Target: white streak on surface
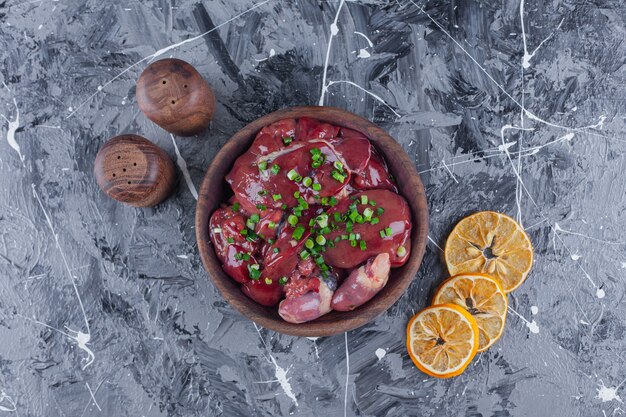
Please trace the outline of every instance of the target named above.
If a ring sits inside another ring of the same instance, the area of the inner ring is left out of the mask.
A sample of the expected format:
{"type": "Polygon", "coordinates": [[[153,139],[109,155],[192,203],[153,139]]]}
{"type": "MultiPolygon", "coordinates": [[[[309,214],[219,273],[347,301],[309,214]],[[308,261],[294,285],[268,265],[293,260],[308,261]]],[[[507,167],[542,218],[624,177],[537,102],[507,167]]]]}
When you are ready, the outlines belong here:
{"type": "Polygon", "coordinates": [[[620,397],[617,392],[620,386],[614,387],[606,387],[602,381],[600,381],[600,388],[597,389],[597,394],[596,398],[601,400],[602,402],[617,401],[621,403],[622,401],[620,397]]]}
{"type": "Polygon", "coordinates": [[[442,252],[444,252],[442,248],[428,235],[428,240],[433,244],[442,252]]]}
{"type": "Polygon", "coordinates": [[[353,86],[363,91],[377,100],[383,104],[387,107],[399,118],[402,116],[398,113],[387,103],[379,96],[375,94],[355,83],[351,81],[345,80],[335,80],[333,81],[328,81],[327,88],[335,84],[345,83],[353,86]]]}
{"type": "Polygon", "coordinates": [[[511,307],[509,305],[508,309],[516,315],[525,322],[526,327],[530,330],[531,333],[538,334],[539,332],[539,328],[535,320],[530,321],[528,320],[516,311],[511,307]]]}
{"type": "Polygon", "coordinates": [[[189,172],[187,166],[186,162],[180,153],[179,149],[176,144],[174,136],[170,134],[177,158],[177,163],[183,174],[186,183],[191,193],[196,200],[198,200],[198,193],[193,183],[189,172]]]}
{"type": "Polygon", "coordinates": [[[376,355],[379,361],[380,360],[386,355],[386,350],[385,350],[381,348],[377,348],[375,352],[376,355]]]}
{"type": "Polygon", "coordinates": [[[13,399],[2,390],[0,390],[0,411],[13,412],[17,412],[17,408],[15,403],[13,399]],[[8,402],[8,406],[2,405],[6,401],[7,404],[8,402]]]}
{"type": "Polygon", "coordinates": [[[363,33],[358,31],[354,31],[354,34],[360,35],[362,37],[367,41],[370,47],[373,47],[374,45],[370,39],[364,34],[363,33]]]}
{"type": "Polygon", "coordinates": [[[347,417],[347,410],[348,388],[349,384],[350,366],[349,358],[348,341],[348,337],[347,332],[344,333],[345,339],[345,343],[346,365],[346,378],[345,383],[344,406],[344,417],[347,417]]]}
{"type": "Polygon", "coordinates": [[[527,47],[526,35],[524,21],[524,0],[520,0],[520,15],[522,35],[523,44],[524,50],[524,54],[522,60],[522,66],[526,69],[530,67],[530,61],[545,42],[549,40],[553,36],[556,31],[558,31],[563,23],[564,19],[563,18],[554,31],[550,33],[550,35],[539,43],[539,44],[532,53],[529,53],[527,47]]]}
{"type": "Polygon", "coordinates": [[[359,58],[367,58],[371,57],[371,55],[365,48],[361,48],[357,56],[359,58]]]}
{"type": "Polygon", "coordinates": [[[68,262],[64,252],[61,247],[57,234],[52,224],[52,221],[43,204],[36,189],[34,184],[31,184],[34,198],[35,197],[46,219],[49,228],[53,236],[57,248],[60,254],[67,273],[67,275],[72,284],[76,296],[83,316],[87,332],[87,333],[72,330],[66,327],[68,331],[75,333],[75,336],[69,334],[53,328],[43,323],[39,323],[44,325],[60,332],[77,342],[78,347],[87,353],[86,363],[83,367],[83,370],[93,363],[95,356],[91,350],[87,345],[89,343],[91,336],[90,328],[82,300],[76,284],[74,280],[74,276],[68,262]]]}
{"type": "Polygon", "coordinates": [[[21,153],[21,150],[19,145],[15,139],[15,134],[19,126],[19,115],[20,117],[19,109],[17,104],[17,100],[13,97],[13,101],[15,108],[15,119],[12,121],[7,118],[4,114],[0,115],[8,122],[8,128],[6,136],[7,141],[10,147],[14,149],[18,153],[19,157],[22,162],[24,161],[24,157],[21,153]]]}
{"type": "Polygon", "coordinates": [[[600,239],[587,235],[576,232],[571,231],[562,229],[558,223],[555,223],[555,227],[556,231],[568,234],[579,236],[584,238],[593,240],[604,244],[611,245],[626,245],[626,242],[618,241],[608,241],[600,239]]]}
{"type": "Polygon", "coordinates": [[[238,14],[209,30],[199,35],[184,40],[178,43],[170,45],[157,51],[150,55],[145,57],[129,66],[114,77],[102,85],[98,86],[97,91],[95,92],[82,102],[75,108],[70,107],[67,109],[71,112],[66,116],[66,120],[71,117],[81,108],[100,92],[124,74],[136,66],[146,61],[151,60],[162,55],[171,50],[188,43],[193,42],[215,31],[242,16],[267,3],[272,0],[265,0],[238,14]]]}
{"type": "Polygon", "coordinates": [[[320,337],[307,337],[307,339],[311,340],[313,343],[315,351],[316,356],[319,360],[319,354],[318,350],[317,341],[319,338],[320,337]]]}
{"type": "Polygon", "coordinates": [[[274,365],[275,369],[276,382],[278,382],[285,393],[294,403],[298,407],[298,402],[296,397],[293,391],[287,375],[288,370],[286,370],[279,365],[274,357],[260,332],[259,326],[255,323],[253,323],[256,330],[270,358],[270,362],[274,365]]]}
{"type": "Polygon", "coordinates": [[[537,306],[531,306],[531,312],[533,315],[537,315],[539,310],[537,306]]]}
{"type": "Polygon", "coordinates": [[[86,383],[86,386],[90,394],[91,398],[91,399],[96,407],[97,407],[99,411],[103,411],[97,402],[94,393],[90,387],[88,383],[86,383]]]}
{"type": "Polygon", "coordinates": [[[320,97],[318,104],[319,106],[323,106],[324,104],[325,95],[330,84],[331,83],[327,84],[326,80],[330,54],[333,39],[338,33],[338,28],[337,24],[340,12],[346,0],[341,0],[341,1],[337,9],[335,17],[333,22],[331,25],[331,32],[329,37],[323,70],[322,81],[322,85],[320,97]]]}

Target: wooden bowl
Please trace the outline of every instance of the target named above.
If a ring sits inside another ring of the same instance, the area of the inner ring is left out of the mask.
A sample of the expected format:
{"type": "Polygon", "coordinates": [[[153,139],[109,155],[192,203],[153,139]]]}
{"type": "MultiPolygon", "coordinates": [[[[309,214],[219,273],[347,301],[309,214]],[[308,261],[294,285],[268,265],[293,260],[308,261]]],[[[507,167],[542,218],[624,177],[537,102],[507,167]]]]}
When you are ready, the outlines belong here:
{"type": "Polygon", "coordinates": [[[197,242],[203,264],[214,284],[229,303],[246,317],[262,326],[282,333],[299,336],[315,337],[328,336],[348,331],[364,325],[385,311],[399,299],[414,278],[421,262],[425,250],[428,230],[428,210],[423,185],[413,163],[403,149],[390,135],[368,120],[339,108],[310,106],[283,109],[259,118],[235,133],[214,158],[204,178],[199,193],[195,221],[197,242]],[[368,137],[387,162],[390,171],[395,177],[401,194],[407,201],[411,209],[413,227],[411,237],[411,255],[404,266],[392,269],[388,284],[369,302],[350,312],[331,312],[311,322],[296,324],[286,322],[279,316],[277,307],[265,307],[252,300],[242,293],[239,285],[224,272],[211,244],[209,233],[209,219],[214,210],[233,193],[224,179],[238,157],[248,149],[260,129],[279,120],[287,118],[299,118],[305,116],[358,131],[368,137]]]}

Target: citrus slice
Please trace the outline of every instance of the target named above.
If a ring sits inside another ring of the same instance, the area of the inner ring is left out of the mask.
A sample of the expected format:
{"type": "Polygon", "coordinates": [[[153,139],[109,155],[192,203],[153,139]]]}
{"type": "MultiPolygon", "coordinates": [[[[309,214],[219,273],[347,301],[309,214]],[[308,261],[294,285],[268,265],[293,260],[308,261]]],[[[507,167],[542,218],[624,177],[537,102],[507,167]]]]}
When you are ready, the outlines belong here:
{"type": "Polygon", "coordinates": [[[475,355],[478,347],[479,332],[476,319],[464,309],[454,304],[443,304],[428,307],[412,317],[407,326],[407,346],[409,355],[418,369],[431,376],[442,378],[447,378],[459,375],[464,371],[475,355]]]}
{"type": "Polygon", "coordinates": [[[504,329],[508,304],[506,294],[497,280],[484,274],[462,274],[446,279],[437,290],[433,299],[433,304],[455,304],[465,309],[475,318],[479,331],[479,341],[478,352],[484,351],[496,342],[502,334],[504,329]]]}
{"type": "Polygon", "coordinates": [[[511,218],[503,214],[489,211],[474,213],[460,221],[451,232],[447,240],[444,252],[446,264],[450,274],[455,275],[462,273],[485,273],[498,279],[506,293],[510,292],[519,287],[526,278],[532,266],[533,258],[533,248],[529,238],[521,226],[511,218]]]}

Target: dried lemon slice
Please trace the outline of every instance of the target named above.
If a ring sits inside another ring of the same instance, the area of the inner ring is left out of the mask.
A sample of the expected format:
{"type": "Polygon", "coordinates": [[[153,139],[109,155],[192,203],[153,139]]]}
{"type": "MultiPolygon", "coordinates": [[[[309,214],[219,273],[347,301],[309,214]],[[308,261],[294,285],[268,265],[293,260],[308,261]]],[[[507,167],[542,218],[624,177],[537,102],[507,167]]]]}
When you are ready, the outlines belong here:
{"type": "Polygon", "coordinates": [[[433,304],[454,304],[464,308],[476,319],[479,331],[479,341],[478,352],[484,351],[492,345],[499,339],[503,332],[505,324],[508,304],[506,294],[497,280],[486,275],[480,274],[460,274],[446,280],[437,290],[433,299],[433,304]]]}
{"type": "Polygon", "coordinates": [[[444,252],[446,264],[451,275],[456,275],[462,273],[485,273],[498,279],[506,293],[510,292],[519,287],[526,278],[532,266],[533,258],[533,248],[529,238],[521,226],[508,216],[495,212],[486,211],[473,214],[463,219],[455,226],[447,240],[444,252]]]}
{"type": "Polygon", "coordinates": [[[407,326],[407,347],[409,355],[416,366],[423,372],[431,376],[442,378],[447,378],[459,375],[463,372],[476,354],[478,346],[479,332],[476,320],[465,309],[453,304],[444,304],[428,307],[412,317],[407,326]]]}

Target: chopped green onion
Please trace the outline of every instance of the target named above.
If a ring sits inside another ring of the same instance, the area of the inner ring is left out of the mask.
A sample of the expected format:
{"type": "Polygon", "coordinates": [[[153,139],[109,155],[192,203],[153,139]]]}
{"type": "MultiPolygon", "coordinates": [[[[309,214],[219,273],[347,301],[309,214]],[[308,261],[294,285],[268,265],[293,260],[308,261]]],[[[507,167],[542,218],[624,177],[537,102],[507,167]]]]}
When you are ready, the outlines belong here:
{"type": "Polygon", "coordinates": [[[276,227],[276,223],[272,221],[271,220],[268,224],[268,228],[273,229],[276,227]]]}
{"type": "Polygon", "coordinates": [[[311,165],[312,168],[319,168],[321,165],[321,161],[317,160],[318,161],[313,161],[311,165]]]}
{"type": "Polygon", "coordinates": [[[295,180],[298,176],[297,170],[296,172],[294,168],[287,173],[287,177],[291,180],[295,180]]]}
{"type": "Polygon", "coordinates": [[[341,174],[337,171],[333,170],[331,174],[332,178],[341,183],[343,183],[345,180],[345,176],[341,174]]]}
{"type": "Polygon", "coordinates": [[[293,180],[296,182],[301,182],[303,178],[301,175],[299,175],[293,180]]]}
{"type": "Polygon", "coordinates": [[[254,230],[255,226],[255,222],[254,222],[250,219],[249,218],[246,222],[247,229],[248,228],[254,230]]]}
{"type": "Polygon", "coordinates": [[[314,261],[317,265],[321,265],[324,264],[324,261],[322,256],[319,256],[315,258],[314,261]]]}
{"type": "Polygon", "coordinates": [[[298,217],[294,215],[289,215],[287,220],[290,225],[295,226],[298,222],[298,217]]]}
{"type": "Polygon", "coordinates": [[[267,240],[267,241],[270,245],[275,243],[275,239],[270,238],[270,239],[267,240]]]}
{"type": "Polygon", "coordinates": [[[258,264],[253,264],[255,265],[251,265],[248,267],[249,271],[249,277],[254,280],[256,280],[260,279],[261,273],[260,268],[258,264]]]}
{"type": "Polygon", "coordinates": [[[307,187],[311,186],[311,185],[313,181],[310,177],[307,177],[303,178],[303,185],[307,187]]]}
{"type": "Polygon", "coordinates": [[[378,224],[380,220],[378,217],[373,217],[375,218],[372,218],[370,223],[373,225],[378,224]]]}
{"type": "Polygon", "coordinates": [[[390,227],[388,227],[384,229],[386,236],[391,236],[393,233],[393,229],[390,227]]]}
{"type": "MultiPolygon", "coordinates": [[[[322,197],[321,200],[322,205],[328,205],[328,197],[322,197]]],[[[320,197],[317,195],[315,195],[315,197],[320,197]]]]}
{"type": "Polygon", "coordinates": [[[331,207],[336,205],[338,202],[338,201],[335,197],[331,197],[329,201],[329,204],[331,207]]]}
{"type": "Polygon", "coordinates": [[[399,257],[403,257],[405,256],[407,252],[405,247],[403,246],[399,246],[397,250],[397,256],[399,257]]]}
{"type": "Polygon", "coordinates": [[[279,279],[279,285],[285,285],[288,281],[287,277],[284,276],[279,279]]]}
{"type": "Polygon", "coordinates": [[[311,239],[307,239],[305,243],[305,247],[309,249],[312,249],[314,247],[315,243],[311,239]]]}
{"type": "Polygon", "coordinates": [[[230,244],[234,243],[234,239],[229,237],[228,239],[227,237],[227,242],[230,244]]]}
{"type": "Polygon", "coordinates": [[[286,204],[282,204],[281,207],[282,210],[286,210],[287,209],[287,205],[286,204]]]}
{"type": "Polygon", "coordinates": [[[240,234],[244,236],[248,234],[248,230],[246,229],[244,229],[240,231],[240,234]]]}
{"type": "Polygon", "coordinates": [[[356,221],[359,225],[360,224],[364,223],[364,218],[363,216],[359,214],[356,219],[356,221]]]}
{"type": "Polygon", "coordinates": [[[243,253],[241,253],[237,252],[234,256],[235,260],[242,260],[243,258],[243,253]]]}
{"type": "Polygon", "coordinates": [[[363,216],[366,221],[370,221],[374,212],[371,208],[367,207],[368,208],[365,208],[363,212],[363,216]]]}
{"type": "Polygon", "coordinates": [[[350,212],[349,217],[353,222],[355,222],[359,215],[358,211],[354,210],[350,212]]]}
{"type": "Polygon", "coordinates": [[[319,161],[321,159],[321,155],[319,154],[316,154],[312,155],[312,160],[315,161],[319,161]]]}
{"type": "Polygon", "coordinates": [[[352,247],[356,247],[357,246],[357,242],[356,240],[352,240],[351,239],[350,244],[352,247]]]}
{"type": "Polygon", "coordinates": [[[277,164],[273,164],[271,168],[272,173],[276,175],[277,174],[280,172],[280,166],[277,164]]]}
{"type": "Polygon", "coordinates": [[[243,259],[244,261],[248,261],[250,258],[250,254],[246,253],[243,254],[243,259]]]}
{"type": "Polygon", "coordinates": [[[289,145],[293,140],[293,137],[289,136],[285,136],[287,137],[283,137],[282,140],[285,145],[289,145]]]}
{"type": "Polygon", "coordinates": [[[321,184],[317,183],[316,183],[312,185],[313,190],[318,191],[320,191],[322,187],[321,184]]]}
{"type": "Polygon", "coordinates": [[[320,155],[321,153],[321,151],[317,148],[312,148],[310,151],[311,154],[314,155],[320,155]]]}
{"type": "Polygon", "coordinates": [[[309,204],[301,197],[297,199],[300,207],[303,209],[307,209],[309,208],[309,204]]]}
{"type": "Polygon", "coordinates": [[[236,202],[237,203],[234,203],[232,207],[232,211],[236,212],[237,211],[238,211],[240,207],[240,203],[236,202]]]}
{"type": "Polygon", "coordinates": [[[334,166],[338,171],[342,171],[343,169],[343,164],[339,161],[335,161],[333,165],[334,165],[334,166]]]}
{"type": "Polygon", "coordinates": [[[326,238],[322,235],[318,235],[316,238],[316,243],[320,245],[325,245],[326,243],[326,238]]]}
{"type": "Polygon", "coordinates": [[[277,201],[282,199],[282,195],[280,194],[273,194],[273,196],[272,196],[274,201],[277,201]]]}
{"type": "Polygon", "coordinates": [[[324,214],[320,214],[322,215],[317,216],[316,221],[318,225],[322,228],[324,228],[328,226],[328,215],[324,214]]]}
{"type": "Polygon", "coordinates": [[[378,207],[376,211],[379,216],[383,214],[385,210],[383,209],[385,208],[379,207],[378,207]]]}
{"type": "Polygon", "coordinates": [[[381,238],[385,238],[386,236],[385,230],[380,230],[379,233],[381,237],[381,238]]]}
{"type": "Polygon", "coordinates": [[[280,251],[281,250],[277,247],[273,249],[273,253],[279,253],[280,251]]]}
{"type": "Polygon", "coordinates": [[[347,235],[341,235],[341,240],[348,240],[349,238],[349,236],[347,235]]]}
{"type": "Polygon", "coordinates": [[[302,250],[299,255],[301,259],[305,260],[306,259],[310,257],[310,255],[308,251],[306,250],[302,250]]]}
{"type": "Polygon", "coordinates": [[[361,195],[361,199],[360,197],[361,204],[366,204],[368,203],[368,199],[367,195],[361,195]]]}
{"type": "Polygon", "coordinates": [[[369,204],[370,206],[375,207],[377,205],[375,201],[371,200],[370,199],[369,204]]]}
{"type": "Polygon", "coordinates": [[[213,233],[220,234],[222,231],[223,230],[219,227],[215,227],[214,229],[213,227],[213,233]]]}
{"type": "Polygon", "coordinates": [[[273,282],[271,278],[267,278],[267,276],[264,280],[267,285],[271,285],[273,282]]]}
{"type": "Polygon", "coordinates": [[[300,225],[298,225],[292,234],[292,237],[297,240],[300,240],[302,237],[305,231],[305,228],[300,225]]]}
{"type": "Polygon", "coordinates": [[[298,199],[300,197],[300,193],[299,191],[295,191],[293,194],[294,198],[298,199]]]}
{"type": "Polygon", "coordinates": [[[335,212],[334,214],[333,212],[334,220],[337,222],[341,222],[341,214],[339,212],[335,212]]]}
{"type": "Polygon", "coordinates": [[[266,210],[266,206],[263,204],[258,204],[256,205],[257,209],[258,209],[262,211],[266,210]]]}
{"type": "Polygon", "coordinates": [[[254,223],[255,223],[259,222],[260,218],[259,214],[252,214],[249,219],[251,221],[254,223]]]}
{"type": "Polygon", "coordinates": [[[360,248],[362,251],[366,250],[367,246],[366,247],[366,242],[363,240],[362,239],[359,243],[360,248]]]}
{"type": "Polygon", "coordinates": [[[268,191],[266,190],[262,190],[258,192],[258,195],[264,196],[268,194],[268,191]]]}
{"type": "Polygon", "coordinates": [[[260,170],[266,170],[267,168],[267,162],[265,161],[259,161],[258,166],[260,170]]]}
{"type": "Polygon", "coordinates": [[[351,222],[346,222],[346,231],[350,233],[351,231],[352,233],[353,227],[353,223],[351,222]]]}

